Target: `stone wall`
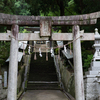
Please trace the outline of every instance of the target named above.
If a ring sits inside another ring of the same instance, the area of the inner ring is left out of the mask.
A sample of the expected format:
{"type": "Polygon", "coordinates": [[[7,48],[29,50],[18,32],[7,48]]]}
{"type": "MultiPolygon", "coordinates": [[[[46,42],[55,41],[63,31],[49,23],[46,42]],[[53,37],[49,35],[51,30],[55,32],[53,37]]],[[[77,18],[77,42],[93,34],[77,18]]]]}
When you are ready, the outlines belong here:
{"type": "Polygon", "coordinates": [[[74,78],[74,73],[68,69],[66,65],[64,65],[64,60],[66,59],[60,60],[62,59],[58,59],[58,57],[56,56],[55,58],[59,60],[57,62],[58,62],[58,66],[60,70],[61,77],[61,81],[63,86],[61,87],[64,87],[65,91],[75,98],[75,91],[74,78]]]}
{"type": "Polygon", "coordinates": [[[2,80],[2,75],[0,75],[0,100],[5,99],[7,96],[7,89],[3,89],[2,80]]]}
{"type": "MultiPolygon", "coordinates": [[[[25,90],[25,87],[27,79],[28,69],[29,71],[30,57],[32,56],[28,55],[24,55],[26,56],[23,56],[23,62],[22,60],[23,64],[23,65],[18,64],[21,65],[17,67],[19,67],[17,81],[17,94],[18,92],[17,98],[20,97],[21,93],[25,90]]],[[[2,75],[4,74],[0,75],[0,100],[4,100],[7,96],[7,88],[4,88],[4,75],[2,75]]],[[[7,68],[2,68],[2,72],[7,71],[7,68]]],[[[8,66],[10,65],[6,66],[9,68],[8,66]]],[[[8,77],[8,76],[7,75],[7,77],[8,77]]]]}
{"type": "Polygon", "coordinates": [[[18,73],[17,86],[17,94],[18,92],[17,98],[19,98],[21,94],[25,91],[27,80],[27,76],[29,71],[30,59],[31,56],[30,55],[26,55],[24,56],[23,57],[23,62],[24,62],[20,69],[18,73]]]}
{"type": "Polygon", "coordinates": [[[66,91],[74,97],[75,97],[75,92],[74,79],[74,74],[68,70],[66,66],[64,66],[62,61],[60,61],[60,67],[61,79],[63,84],[66,91]]]}

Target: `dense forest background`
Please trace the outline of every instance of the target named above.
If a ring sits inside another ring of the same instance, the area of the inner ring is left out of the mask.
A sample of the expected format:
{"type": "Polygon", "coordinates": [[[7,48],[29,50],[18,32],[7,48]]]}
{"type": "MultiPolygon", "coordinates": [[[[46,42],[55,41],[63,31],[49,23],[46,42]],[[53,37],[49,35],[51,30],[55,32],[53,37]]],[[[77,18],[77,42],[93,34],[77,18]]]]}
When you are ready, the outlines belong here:
{"type": "MultiPolygon", "coordinates": [[[[100,9],[100,0],[0,0],[0,13],[3,13],[17,15],[31,15],[38,16],[36,15],[43,16],[61,16],[74,15],[85,14],[99,11],[100,9]]],[[[83,42],[82,40],[82,49],[83,67],[86,71],[89,66],[92,58],[93,57],[94,49],[92,48],[93,42],[83,42]]],[[[0,44],[0,66],[2,66],[5,62],[5,61],[9,55],[9,47],[10,43],[8,42],[1,41],[0,44]]],[[[97,28],[99,29],[100,23],[99,19],[98,22],[96,25],[88,26],[81,26],[80,29],[84,29],[85,32],[94,32],[94,29],[97,28]]],[[[67,32],[71,31],[71,27],[67,26],[64,26],[59,29],[63,32],[67,32]]],[[[0,32],[6,32],[7,29],[9,29],[9,27],[0,26],[0,32]]]]}

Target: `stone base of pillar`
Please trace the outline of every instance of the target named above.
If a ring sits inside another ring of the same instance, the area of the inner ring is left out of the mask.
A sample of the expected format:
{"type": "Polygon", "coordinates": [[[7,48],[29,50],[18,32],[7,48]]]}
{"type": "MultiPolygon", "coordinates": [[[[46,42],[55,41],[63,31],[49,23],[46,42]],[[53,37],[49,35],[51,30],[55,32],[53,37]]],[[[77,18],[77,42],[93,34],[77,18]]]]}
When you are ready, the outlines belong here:
{"type": "Polygon", "coordinates": [[[99,89],[97,81],[97,77],[96,77],[98,74],[100,70],[100,62],[96,61],[94,61],[91,63],[91,67],[90,67],[88,72],[85,73],[84,80],[84,84],[85,88],[84,86],[85,90],[85,96],[86,100],[97,100],[98,96],[99,96],[98,89],[99,89]]]}

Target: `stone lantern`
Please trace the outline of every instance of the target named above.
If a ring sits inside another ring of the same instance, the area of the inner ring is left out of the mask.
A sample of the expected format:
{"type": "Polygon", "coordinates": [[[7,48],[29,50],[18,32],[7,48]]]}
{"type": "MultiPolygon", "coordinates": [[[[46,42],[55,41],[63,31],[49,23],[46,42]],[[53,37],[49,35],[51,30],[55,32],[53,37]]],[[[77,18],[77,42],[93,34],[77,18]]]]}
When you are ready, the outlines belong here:
{"type": "MultiPolygon", "coordinates": [[[[98,33],[98,29],[96,27],[95,32],[95,44],[93,45],[95,48],[95,53],[93,57],[93,62],[94,64],[96,69],[99,69],[97,68],[96,67],[96,66],[100,67],[100,34],[98,33]]],[[[97,100],[100,100],[100,72],[98,72],[98,74],[96,76],[97,79],[96,80],[97,84],[98,96],[99,99],[97,100]]]]}
{"type": "Polygon", "coordinates": [[[96,50],[94,55],[93,58],[94,61],[100,61],[100,34],[98,33],[98,29],[96,27],[95,32],[95,44],[92,46],[95,47],[95,51],[96,50]]]}

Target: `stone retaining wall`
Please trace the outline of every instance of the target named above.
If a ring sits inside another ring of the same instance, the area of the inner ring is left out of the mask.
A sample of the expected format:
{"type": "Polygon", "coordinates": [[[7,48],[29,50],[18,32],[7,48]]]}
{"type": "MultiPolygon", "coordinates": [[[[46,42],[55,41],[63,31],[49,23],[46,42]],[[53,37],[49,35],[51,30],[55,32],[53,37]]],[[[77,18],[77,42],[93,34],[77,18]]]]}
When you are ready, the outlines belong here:
{"type": "Polygon", "coordinates": [[[56,55],[55,58],[56,60],[54,61],[59,60],[57,62],[58,62],[57,66],[58,66],[60,70],[61,80],[63,86],[61,87],[64,87],[65,91],[75,98],[75,91],[74,78],[74,74],[71,70],[70,72],[65,64],[64,66],[64,60],[66,59],[60,60],[62,59],[58,59],[58,58],[56,55]]]}
{"type": "MultiPolygon", "coordinates": [[[[18,72],[17,85],[17,95],[18,93],[17,98],[18,98],[25,89],[25,85],[26,85],[27,78],[26,78],[28,73],[30,61],[30,57],[32,56],[29,55],[25,55],[23,58],[23,62],[24,62],[22,66],[20,66],[20,70],[18,72]]],[[[0,75],[0,100],[5,100],[5,99],[7,96],[7,89],[5,89],[3,83],[4,85],[4,79],[3,75],[0,75]]],[[[4,71],[4,68],[1,69],[4,71]]],[[[8,67],[8,66],[7,65],[7,67],[8,67]]],[[[6,69],[5,68],[5,70],[6,70],[6,69]]],[[[8,76],[7,75],[7,77],[8,77],[8,76]]]]}
{"type": "Polygon", "coordinates": [[[68,71],[67,67],[63,65],[63,63],[64,62],[60,61],[60,70],[62,82],[66,91],[74,97],[75,97],[75,92],[74,79],[74,74],[72,72],[68,71]]]}

